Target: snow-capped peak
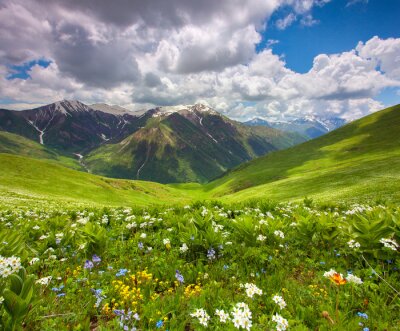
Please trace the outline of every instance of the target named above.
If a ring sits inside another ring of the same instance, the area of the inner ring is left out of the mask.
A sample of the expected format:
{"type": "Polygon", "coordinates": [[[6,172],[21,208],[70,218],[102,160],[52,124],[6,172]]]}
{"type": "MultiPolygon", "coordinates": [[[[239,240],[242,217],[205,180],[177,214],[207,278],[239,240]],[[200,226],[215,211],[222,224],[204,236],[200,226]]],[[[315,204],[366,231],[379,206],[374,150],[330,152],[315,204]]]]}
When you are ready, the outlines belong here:
{"type": "Polygon", "coordinates": [[[206,112],[214,114],[218,113],[211,108],[203,104],[196,104],[194,105],[184,105],[168,106],[158,107],[152,116],[155,117],[168,116],[174,113],[187,112],[206,112]]]}
{"type": "Polygon", "coordinates": [[[61,100],[63,101],[59,101],[44,107],[49,107],[55,111],[60,112],[64,114],[68,114],[72,112],[79,112],[88,111],[91,109],[86,105],[77,100],[61,100]]]}
{"type": "Polygon", "coordinates": [[[103,112],[108,113],[115,115],[123,115],[129,113],[130,113],[130,111],[124,108],[117,105],[110,105],[103,103],[98,103],[90,105],[90,108],[103,112]]]}

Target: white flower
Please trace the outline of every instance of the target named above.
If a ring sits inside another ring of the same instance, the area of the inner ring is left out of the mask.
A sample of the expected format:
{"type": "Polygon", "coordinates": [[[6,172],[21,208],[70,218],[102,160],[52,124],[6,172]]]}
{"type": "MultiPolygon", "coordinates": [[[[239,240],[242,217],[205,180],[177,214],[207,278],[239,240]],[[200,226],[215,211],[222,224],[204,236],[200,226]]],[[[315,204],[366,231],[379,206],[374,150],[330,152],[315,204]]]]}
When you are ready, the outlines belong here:
{"type": "Polygon", "coordinates": [[[358,284],[362,284],[363,282],[360,278],[351,274],[348,274],[346,278],[347,282],[350,283],[358,284]]]}
{"type": "Polygon", "coordinates": [[[81,223],[79,224],[85,225],[89,220],[89,218],[81,218],[77,220],[77,223],[81,223]]]}
{"type": "Polygon", "coordinates": [[[330,269],[330,270],[324,273],[324,277],[329,278],[333,277],[337,272],[333,269],[330,269]]]}
{"type": "Polygon", "coordinates": [[[126,226],[127,230],[128,229],[136,228],[137,227],[137,223],[135,222],[131,222],[133,223],[128,223],[126,226]]]}
{"type": "Polygon", "coordinates": [[[236,328],[243,328],[249,331],[252,325],[252,314],[247,304],[243,303],[244,302],[240,302],[235,305],[231,313],[232,317],[232,319],[231,320],[236,328]]]}
{"type": "Polygon", "coordinates": [[[275,230],[274,233],[274,235],[283,239],[284,238],[285,238],[284,234],[283,232],[279,230],[275,230]]]}
{"type": "Polygon", "coordinates": [[[0,305],[4,302],[4,298],[2,295],[0,298],[0,305]]]}
{"type": "Polygon", "coordinates": [[[194,317],[198,318],[200,324],[207,327],[208,326],[208,322],[210,319],[210,317],[204,309],[197,309],[194,313],[190,314],[193,318],[194,317]]]}
{"type": "Polygon", "coordinates": [[[259,234],[257,238],[257,241],[265,241],[267,237],[261,234],[259,234]]]}
{"type": "Polygon", "coordinates": [[[35,257],[31,259],[29,263],[31,265],[32,265],[39,261],[39,258],[35,257]]]}
{"type": "Polygon", "coordinates": [[[285,301],[281,296],[277,295],[275,295],[272,299],[279,307],[280,309],[284,309],[286,306],[287,305],[285,301]]]}
{"type": "Polygon", "coordinates": [[[276,322],[277,323],[276,328],[277,331],[285,331],[288,327],[288,321],[285,319],[280,315],[276,313],[276,314],[272,316],[272,321],[276,322]]]}
{"type": "Polygon", "coordinates": [[[4,278],[6,278],[12,274],[13,274],[17,272],[21,269],[21,262],[19,257],[12,256],[8,258],[1,256],[0,257],[0,276],[4,278]]]}
{"type": "Polygon", "coordinates": [[[225,310],[222,310],[216,309],[215,316],[216,314],[219,318],[221,323],[225,323],[230,320],[229,315],[229,314],[225,312],[223,311],[225,310]]]}
{"type": "Polygon", "coordinates": [[[140,238],[144,239],[148,236],[147,235],[146,233],[142,233],[140,236],[140,238]]]}
{"type": "Polygon", "coordinates": [[[41,229],[40,228],[37,224],[36,226],[32,227],[32,229],[37,230],[41,229]]]}
{"type": "Polygon", "coordinates": [[[253,297],[255,294],[260,295],[262,295],[262,290],[258,288],[255,284],[250,283],[246,283],[245,285],[241,284],[240,287],[245,288],[246,293],[248,297],[253,298],[253,297]]]}
{"type": "Polygon", "coordinates": [[[382,238],[381,240],[380,238],[380,243],[381,243],[386,247],[392,250],[396,251],[399,247],[398,243],[395,240],[391,239],[386,239],[382,238]]]}
{"type": "Polygon", "coordinates": [[[168,238],[164,238],[166,239],[163,239],[163,244],[165,245],[170,244],[170,240],[168,238]]]}
{"type": "Polygon", "coordinates": [[[180,252],[185,253],[188,249],[188,247],[186,243],[183,243],[181,247],[179,248],[180,250],[180,252]]]}
{"type": "Polygon", "coordinates": [[[47,276],[49,277],[44,277],[37,280],[36,283],[42,285],[48,285],[52,279],[52,276],[47,276]]]}
{"type": "Polygon", "coordinates": [[[359,243],[352,239],[353,240],[348,241],[347,243],[350,248],[359,248],[361,246],[360,243],[359,243]]]}

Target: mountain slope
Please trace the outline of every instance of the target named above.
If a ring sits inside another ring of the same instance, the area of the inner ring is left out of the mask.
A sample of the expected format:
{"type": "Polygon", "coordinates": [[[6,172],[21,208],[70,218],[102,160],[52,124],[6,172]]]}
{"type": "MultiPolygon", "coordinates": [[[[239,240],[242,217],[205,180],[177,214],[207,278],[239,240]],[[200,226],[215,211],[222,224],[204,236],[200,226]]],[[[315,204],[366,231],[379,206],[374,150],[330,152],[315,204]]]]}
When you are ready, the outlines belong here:
{"type": "Polygon", "coordinates": [[[124,206],[157,204],[189,201],[184,191],[180,191],[157,183],[136,181],[121,180],[106,178],[70,169],[45,160],[38,160],[31,158],[0,153],[0,162],[1,166],[0,177],[0,204],[7,204],[26,205],[28,202],[30,207],[36,204],[78,204],[112,206],[124,206]]]}
{"type": "Polygon", "coordinates": [[[333,198],[348,198],[364,196],[400,198],[400,104],[360,119],[321,137],[286,150],[273,153],[242,165],[231,171],[225,176],[209,184],[203,188],[210,197],[225,196],[224,199],[234,201],[258,197],[277,199],[300,199],[307,195],[326,200],[333,198]]]}
{"type": "Polygon", "coordinates": [[[285,133],[271,128],[251,128],[232,121],[203,105],[194,105],[152,109],[145,114],[149,117],[144,126],[128,137],[116,144],[106,144],[93,151],[85,158],[85,162],[92,172],[113,177],[151,180],[163,183],[180,182],[205,182],[220,175],[225,171],[243,162],[272,151],[290,146],[304,140],[298,135],[285,133]]]}
{"type": "MultiPolygon", "coordinates": [[[[128,113],[123,113],[122,110],[111,112],[107,112],[94,109],[78,101],[72,101],[64,100],[38,108],[21,111],[13,111],[0,109],[0,130],[18,134],[52,148],[62,153],[84,153],[109,141],[118,141],[124,138],[136,130],[142,124],[138,117],[128,113]]],[[[101,108],[105,109],[104,104],[101,108]]]]}
{"type": "Polygon", "coordinates": [[[289,132],[296,132],[310,139],[314,139],[340,127],[346,124],[346,122],[344,119],[336,117],[325,118],[321,118],[314,116],[307,116],[309,117],[295,119],[290,121],[269,121],[259,118],[255,118],[243,123],[249,126],[265,126],[289,132]]]}
{"type": "Polygon", "coordinates": [[[84,170],[78,161],[76,157],[72,158],[61,155],[45,146],[42,145],[36,142],[18,135],[2,131],[0,131],[0,153],[5,153],[29,157],[37,159],[44,159],[78,170],[84,170]]]}

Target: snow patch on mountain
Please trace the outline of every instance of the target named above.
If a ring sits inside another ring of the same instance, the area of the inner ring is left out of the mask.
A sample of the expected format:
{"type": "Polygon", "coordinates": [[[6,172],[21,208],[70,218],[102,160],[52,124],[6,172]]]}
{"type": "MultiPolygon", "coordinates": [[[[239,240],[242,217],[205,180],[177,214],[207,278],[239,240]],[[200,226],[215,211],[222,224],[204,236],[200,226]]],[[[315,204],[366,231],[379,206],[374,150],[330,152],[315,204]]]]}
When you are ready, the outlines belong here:
{"type": "Polygon", "coordinates": [[[153,113],[152,117],[161,117],[168,116],[174,113],[195,112],[204,112],[212,114],[218,114],[216,111],[209,107],[203,104],[197,104],[193,105],[186,105],[168,106],[158,107],[156,108],[154,113],[153,113]]]}
{"type": "Polygon", "coordinates": [[[110,105],[103,103],[98,103],[90,105],[90,108],[106,113],[107,113],[115,115],[121,115],[128,114],[135,115],[130,111],[124,108],[117,105],[110,105]]]}

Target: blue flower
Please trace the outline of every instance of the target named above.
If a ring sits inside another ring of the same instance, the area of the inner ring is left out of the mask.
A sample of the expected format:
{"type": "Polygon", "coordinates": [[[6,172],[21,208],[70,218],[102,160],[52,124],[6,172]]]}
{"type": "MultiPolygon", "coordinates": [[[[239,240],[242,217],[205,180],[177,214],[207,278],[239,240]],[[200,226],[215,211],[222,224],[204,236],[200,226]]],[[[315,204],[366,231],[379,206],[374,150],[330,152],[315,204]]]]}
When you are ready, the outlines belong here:
{"type": "Polygon", "coordinates": [[[362,318],[364,319],[368,319],[368,315],[366,313],[358,312],[357,315],[362,318]]]}
{"type": "Polygon", "coordinates": [[[67,294],[63,293],[59,293],[58,295],[57,293],[57,297],[63,297],[67,294]]]}
{"type": "Polygon", "coordinates": [[[157,321],[156,326],[157,328],[161,328],[163,326],[163,322],[164,321],[161,320],[157,321]]]}
{"type": "Polygon", "coordinates": [[[144,246],[142,242],[140,242],[138,243],[138,247],[141,251],[144,247],[144,246]]]}
{"type": "Polygon", "coordinates": [[[101,262],[101,258],[95,254],[92,256],[92,261],[96,264],[101,262]]]}
{"type": "Polygon", "coordinates": [[[117,272],[116,276],[125,276],[125,275],[128,271],[128,269],[121,269],[117,272]]]}
{"type": "Polygon", "coordinates": [[[363,331],[369,331],[371,330],[367,327],[363,328],[363,331]]]}
{"type": "Polygon", "coordinates": [[[93,262],[89,260],[86,260],[85,265],[84,263],[84,267],[85,269],[89,269],[89,270],[93,268],[94,266],[93,262]]]}
{"type": "Polygon", "coordinates": [[[210,260],[212,260],[216,258],[216,254],[215,250],[211,247],[207,252],[207,258],[210,260]]]}
{"type": "Polygon", "coordinates": [[[224,265],[223,268],[225,270],[229,269],[229,266],[228,265],[224,265]]]}
{"type": "Polygon", "coordinates": [[[125,315],[125,311],[123,310],[119,310],[115,309],[117,310],[113,310],[113,313],[117,316],[123,316],[125,315]]]}
{"type": "Polygon", "coordinates": [[[176,276],[176,278],[181,284],[184,283],[184,278],[182,274],[181,274],[179,270],[176,270],[175,278],[176,276]]]}
{"type": "Polygon", "coordinates": [[[61,285],[59,288],[55,287],[54,286],[51,290],[55,292],[60,292],[64,287],[64,285],[61,285]]]}

